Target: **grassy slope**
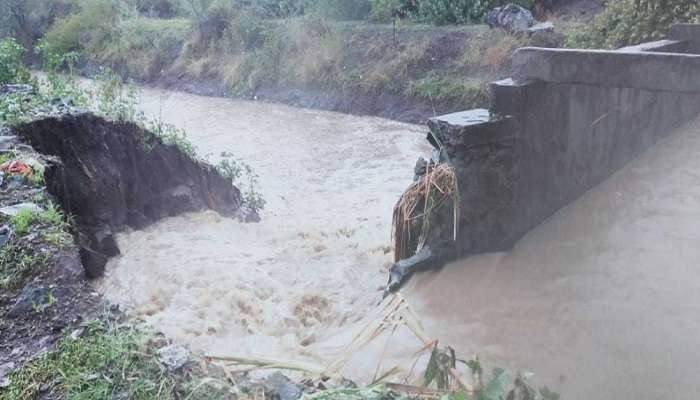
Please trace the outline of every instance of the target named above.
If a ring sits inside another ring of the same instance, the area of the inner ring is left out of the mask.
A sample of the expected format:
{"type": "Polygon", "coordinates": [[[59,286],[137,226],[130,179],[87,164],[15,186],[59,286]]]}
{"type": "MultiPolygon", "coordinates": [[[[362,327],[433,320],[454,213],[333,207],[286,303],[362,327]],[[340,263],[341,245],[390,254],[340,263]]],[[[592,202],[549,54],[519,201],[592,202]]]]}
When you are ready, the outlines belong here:
{"type": "Polygon", "coordinates": [[[187,20],[160,20],[140,17],[121,22],[117,29],[121,32],[110,41],[89,51],[89,59],[93,64],[108,65],[122,74],[143,82],[156,83],[205,95],[220,95],[269,100],[310,107],[362,114],[376,115],[416,122],[432,115],[488,105],[487,82],[508,75],[509,56],[515,48],[532,43],[551,45],[558,44],[555,37],[516,38],[484,26],[434,27],[415,25],[400,25],[395,36],[392,26],[357,22],[333,22],[317,17],[298,18],[268,22],[258,21],[241,32],[231,31],[205,45],[199,43],[187,20]]]}

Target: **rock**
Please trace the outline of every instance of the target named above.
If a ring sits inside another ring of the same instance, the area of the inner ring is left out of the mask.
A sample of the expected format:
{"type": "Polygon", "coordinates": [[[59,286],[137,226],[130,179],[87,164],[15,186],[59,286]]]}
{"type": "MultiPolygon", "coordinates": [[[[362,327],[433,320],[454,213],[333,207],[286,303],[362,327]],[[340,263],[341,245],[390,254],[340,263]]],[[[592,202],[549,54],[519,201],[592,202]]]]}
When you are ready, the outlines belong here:
{"type": "Polygon", "coordinates": [[[487,13],[487,23],[490,28],[501,28],[513,34],[522,34],[528,31],[528,29],[536,23],[535,19],[530,11],[520,6],[512,4],[509,4],[504,6],[495,8],[487,13]]]}
{"type": "Polygon", "coordinates": [[[531,35],[535,34],[550,33],[554,32],[554,24],[551,22],[541,22],[543,23],[538,23],[531,27],[527,29],[528,33],[531,35]]]}
{"type": "Polygon", "coordinates": [[[12,94],[16,94],[29,95],[33,94],[34,90],[33,86],[25,84],[7,84],[0,86],[0,98],[12,94]]]}
{"type": "Polygon", "coordinates": [[[104,274],[106,264],[108,260],[107,256],[103,254],[86,247],[80,247],[80,259],[87,277],[91,279],[96,279],[102,277],[104,274]]]}
{"type": "Polygon", "coordinates": [[[39,306],[45,303],[49,293],[50,293],[50,289],[45,286],[35,286],[31,284],[27,284],[23,289],[19,296],[17,298],[15,303],[8,313],[8,316],[12,318],[17,318],[29,313],[33,312],[35,307],[39,306]]]}
{"type": "Polygon", "coordinates": [[[0,248],[4,247],[4,246],[9,240],[11,236],[11,231],[9,227],[10,226],[5,225],[0,227],[0,248]]]}
{"type": "Polygon", "coordinates": [[[2,135],[4,136],[0,136],[0,151],[8,151],[12,149],[18,142],[18,140],[16,136],[2,135]]]}
{"type": "Polygon", "coordinates": [[[302,397],[303,391],[301,387],[293,382],[286,376],[279,372],[275,372],[275,373],[267,377],[263,383],[266,393],[270,397],[265,397],[276,400],[296,400],[302,397]]]}
{"type": "Polygon", "coordinates": [[[120,251],[117,244],[116,239],[111,229],[107,226],[102,227],[92,234],[91,243],[92,248],[108,257],[113,257],[119,255],[120,251]]]}
{"type": "Polygon", "coordinates": [[[167,370],[173,371],[177,370],[181,368],[189,361],[190,353],[188,349],[183,346],[173,344],[162,348],[158,350],[159,361],[169,369],[167,370]]]}
{"type": "Polygon", "coordinates": [[[67,283],[74,282],[80,278],[85,271],[77,257],[73,254],[70,255],[66,255],[59,257],[55,264],[55,269],[57,270],[56,279],[56,283],[67,283]]]}
{"type": "Polygon", "coordinates": [[[15,362],[8,362],[0,365],[0,388],[5,388],[11,385],[11,381],[9,375],[14,371],[15,367],[15,362]]]}
{"type": "Polygon", "coordinates": [[[30,210],[38,213],[44,211],[41,207],[34,203],[30,203],[26,202],[0,208],[0,214],[2,214],[10,217],[18,215],[21,211],[26,210],[30,210]]]}

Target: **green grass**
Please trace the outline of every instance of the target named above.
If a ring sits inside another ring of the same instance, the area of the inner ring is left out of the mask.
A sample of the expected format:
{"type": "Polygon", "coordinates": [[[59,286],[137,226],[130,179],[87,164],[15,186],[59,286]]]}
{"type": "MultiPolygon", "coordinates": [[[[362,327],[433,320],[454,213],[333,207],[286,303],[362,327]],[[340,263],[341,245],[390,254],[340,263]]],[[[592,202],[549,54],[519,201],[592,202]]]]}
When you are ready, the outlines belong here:
{"type": "Polygon", "coordinates": [[[42,268],[45,268],[51,256],[45,253],[35,253],[31,250],[25,247],[10,243],[2,247],[0,251],[0,289],[7,290],[15,290],[21,287],[26,279],[42,268]]]}
{"type": "Polygon", "coordinates": [[[428,75],[430,76],[412,82],[408,89],[410,95],[426,99],[432,101],[458,101],[463,104],[465,109],[488,106],[489,96],[486,83],[482,82],[465,79],[458,77],[451,77],[435,75],[428,75]]]}
{"type": "Polygon", "coordinates": [[[11,386],[0,393],[0,400],[5,400],[37,397],[43,391],[42,387],[48,384],[52,393],[76,400],[106,399],[119,397],[138,400],[171,398],[175,382],[158,363],[154,354],[147,344],[147,337],[133,328],[114,326],[103,323],[93,323],[86,330],[83,336],[75,341],[69,337],[64,338],[55,350],[33,361],[11,377],[11,386]]]}
{"type": "Polygon", "coordinates": [[[31,228],[35,225],[40,224],[50,229],[55,232],[66,230],[69,225],[61,211],[54,205],[50,203],[46,210],[39,212],[29,209],[22,209],[15,215],[11,217],[10,222],[15,234],[21,236],[25,235],[30,232],[31,228]]]}
{"type": "Polygon", "coordinates": [[[50,392],[52,398],[65,398],[75,400],[88,400],[122,398],[133,400],[170,399],[217,399],[230,398],[230,386],[214,379],[202,377],[197,373],[177,375],[169,372],[158,362],[157,351],[152,336],[131,326],[118,324],[104,316],[100,321],[94,321],[87,326],[81,337],[74,339],[68,335],[62,339],[54,350],[30,362],[10,377],[11,385],[0,392],[0,400],[35,398],[50,392]]]}

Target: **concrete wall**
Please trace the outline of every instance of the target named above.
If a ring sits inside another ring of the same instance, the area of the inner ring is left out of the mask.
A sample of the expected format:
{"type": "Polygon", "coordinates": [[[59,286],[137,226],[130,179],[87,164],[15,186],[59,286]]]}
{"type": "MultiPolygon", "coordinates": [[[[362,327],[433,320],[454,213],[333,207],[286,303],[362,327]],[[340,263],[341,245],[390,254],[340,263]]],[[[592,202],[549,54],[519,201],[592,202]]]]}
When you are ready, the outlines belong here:
{"type": "Polygon", "coordinates": [[[461,210],[460,235],[457,243],[439,231],[429,236],[432,262],[425,262],[425,254],[421,255],[419,267],[413,268],[411,259],[399,264],[392,279],[397,279],[413,270],[434,266],[452,258],[482,252],[507,250],[528,231],[558,210],[607,178],[628,162],[679,126],[700,114],[700,54],[659,52],[675,49],[687,51],[695,48],[700,26],[684,25],[673,30],[672,39],[612,51],[521,48],[514,55],[513,78],[491,83],[492,101],[490,110],[474,110],[432,118],[429,123],[431,133],[442,153],[456,169],[459,178],[461,210]]]}

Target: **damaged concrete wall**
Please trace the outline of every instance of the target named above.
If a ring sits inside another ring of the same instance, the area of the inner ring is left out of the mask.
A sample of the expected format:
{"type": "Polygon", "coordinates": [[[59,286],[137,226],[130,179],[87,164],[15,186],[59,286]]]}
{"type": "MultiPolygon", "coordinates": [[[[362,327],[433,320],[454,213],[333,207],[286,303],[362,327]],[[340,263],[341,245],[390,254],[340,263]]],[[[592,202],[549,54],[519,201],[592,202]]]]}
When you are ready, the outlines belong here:
{"type": "Polygon", "coordinates": [[[558,210],[607,178],[635,157],[682,124],[700,114],[700,54],[666,53],[670,49],[689,51],[698,48],[700,35],[692,36],[688,32],[700,33],[697,25],[674,27],[675,36],[671,39],[613,51],[528,48],[520,49],[514,54],[513,78],[491,83],[492,103],[489,110],[472,110],[433,118],[429,122],[433,143],[456,170],[459,179],[461,216],[459,237],[456,243],[447,235],[432,234],[429,243],[430,261],[422,254],[398,263],[392,272],[394,286],[415,270],[438,266],[448,260],[475,253],[507,250],[528,231],[558,210]]]}

